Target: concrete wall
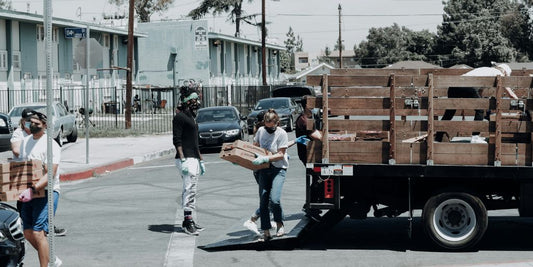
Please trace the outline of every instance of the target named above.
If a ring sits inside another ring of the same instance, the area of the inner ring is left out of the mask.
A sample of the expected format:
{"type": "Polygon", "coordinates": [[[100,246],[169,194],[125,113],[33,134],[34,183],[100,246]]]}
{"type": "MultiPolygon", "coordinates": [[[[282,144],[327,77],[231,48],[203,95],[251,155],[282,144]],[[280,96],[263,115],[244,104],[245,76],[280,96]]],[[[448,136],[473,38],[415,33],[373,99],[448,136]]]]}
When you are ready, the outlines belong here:
{"type": "Polygon", "coordinates": [[[147,84],[164,87],[172,87],[174,82],[179,85],[188,80],[193,79],[197,82],[201,81],[205,84],[209,80],[210,70],[210,66],[209,43],[207,39],[207,32],[208,26],[206,20],[199,20],[197,21],[177,21],[142,23],[138,23],[138,31],[148,34],[148,38],[140,38],[138,41],[139,49],[139,65],[137,81],[140,84],[147,84]],[[202,27],[205,32],[205,42],[197,39],[202,27]],[[173,79],[173,68],[175,71],[175,79],[173,79]]]}

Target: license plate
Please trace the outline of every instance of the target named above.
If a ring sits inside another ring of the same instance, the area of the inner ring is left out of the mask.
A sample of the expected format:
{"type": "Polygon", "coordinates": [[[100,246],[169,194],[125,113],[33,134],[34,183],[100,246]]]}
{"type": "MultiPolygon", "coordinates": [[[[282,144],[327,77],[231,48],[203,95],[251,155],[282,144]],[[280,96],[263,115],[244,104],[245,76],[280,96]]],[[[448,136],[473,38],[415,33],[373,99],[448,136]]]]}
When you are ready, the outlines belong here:
{"type": "Polygon", "coordinates": [[[205,143],[206,141],[206,144],[210,145],[208,144],[215,144],[219,141],[216,139],[206,139],[205,143]]]}

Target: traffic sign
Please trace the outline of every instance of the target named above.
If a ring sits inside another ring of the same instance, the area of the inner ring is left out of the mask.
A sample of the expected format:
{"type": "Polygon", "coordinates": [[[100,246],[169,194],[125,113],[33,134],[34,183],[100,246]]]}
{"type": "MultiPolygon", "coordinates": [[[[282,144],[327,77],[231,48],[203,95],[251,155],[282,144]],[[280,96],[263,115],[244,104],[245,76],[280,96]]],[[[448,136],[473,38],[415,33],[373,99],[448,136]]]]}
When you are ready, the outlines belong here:
{"type": "Polygon", "coordinates": [[[65,38],[86,38],[86,28],[65,28],[65,38]]]}

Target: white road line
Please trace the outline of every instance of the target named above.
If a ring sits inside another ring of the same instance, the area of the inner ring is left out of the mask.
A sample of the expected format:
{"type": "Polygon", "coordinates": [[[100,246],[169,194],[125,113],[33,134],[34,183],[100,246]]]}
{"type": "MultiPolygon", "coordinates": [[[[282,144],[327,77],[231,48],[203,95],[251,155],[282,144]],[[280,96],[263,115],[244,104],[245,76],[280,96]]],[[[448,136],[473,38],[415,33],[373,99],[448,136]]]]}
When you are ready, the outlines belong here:
{"type": "MultiPolygon", "coordinates": [[[[191,236],[184,233],[177,232],[173,232],[171,235],[167,250],[164,266],[167,267],[192,267],[193,265],[194,252],[195,246],[196,236],[191,236]]],[[[181,216],[179,216],[181,209],[179,206],[176,212],[175,225],[181,225],[180,220],[181,216]]]]}

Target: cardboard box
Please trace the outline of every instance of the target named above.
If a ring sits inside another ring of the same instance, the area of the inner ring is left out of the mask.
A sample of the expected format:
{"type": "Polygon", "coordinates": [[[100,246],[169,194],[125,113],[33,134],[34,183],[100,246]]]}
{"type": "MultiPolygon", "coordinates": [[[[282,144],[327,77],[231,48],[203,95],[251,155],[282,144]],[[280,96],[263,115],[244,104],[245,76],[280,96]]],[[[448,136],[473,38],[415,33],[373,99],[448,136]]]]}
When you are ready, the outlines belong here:
{"type": "Polygon", "coordinates": [[[35,170],[41,170],[42,172],[43,166],[43,165],[41,161],[37,160],[30,160],[28,161],[15,161],[0,163],[0,173],[19,172],[31,172],[35,170]]]}
{"type": "MultiPolygon", "coordinates": [[[[16,189],[3,192],[0,192],[0,201],[15,201],[19,199],[19,196],[26,188],[18,190],[16,189]]],[[[42,191],[37,191],[37,192],[33,194],[33,198],[43,198],[46,196],[45,191],[46,190],[40,190],[42,191]]]]}
{"type": "Polygon", "coordinates": [[[253,170],[264,169],[269,167],[271,163],[266,163],[259,165],[255,165],[251,162],[256,159],[256,154],[264,156],[267,155],[271,155],[271,153],[265,149],[255,146],[250,143],[238,140],[233,143],[228,143],[224,144],[220,153],[220,158],[224,159],[237,164],[248,169],[253,170]]]}

